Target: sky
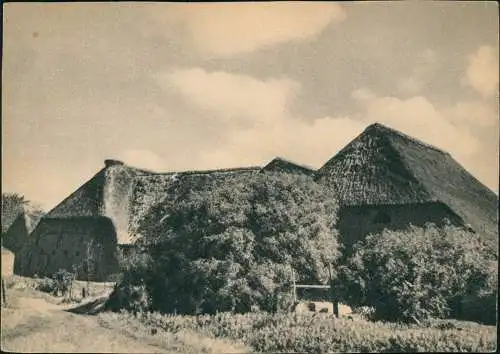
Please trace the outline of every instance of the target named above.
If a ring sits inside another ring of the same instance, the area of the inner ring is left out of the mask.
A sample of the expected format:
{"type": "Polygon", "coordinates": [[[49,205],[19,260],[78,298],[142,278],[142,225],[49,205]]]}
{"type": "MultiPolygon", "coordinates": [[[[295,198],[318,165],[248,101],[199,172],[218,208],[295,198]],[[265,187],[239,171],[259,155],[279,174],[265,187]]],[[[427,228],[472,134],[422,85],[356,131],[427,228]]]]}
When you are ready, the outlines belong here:
{"type": "Polygon", "coordinates": [[[277,155],[317,169],[373,122],[379,122],[445,150],[480,181],[498,194],[499,126],[498,98],[499,88],[499,20],[497,2],[416,2],[380,2],[172,3],[8,3],[3,5],[2,97],[2,192],[18,192],[49,210],[102,168],[106,158],[119,159],[130,165],[160,171],[176,171],[264,165],[277,155]]]}

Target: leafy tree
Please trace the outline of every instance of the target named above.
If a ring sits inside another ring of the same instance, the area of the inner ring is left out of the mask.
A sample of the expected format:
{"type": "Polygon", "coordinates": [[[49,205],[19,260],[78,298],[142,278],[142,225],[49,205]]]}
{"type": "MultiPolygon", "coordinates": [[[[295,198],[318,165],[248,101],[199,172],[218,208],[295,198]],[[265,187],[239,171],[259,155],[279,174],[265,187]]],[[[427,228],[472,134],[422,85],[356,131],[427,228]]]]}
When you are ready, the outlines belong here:
{"type": "Polygon", "coordinates": [[[6,232],[8,228],[17,217],[24,209],[28,202],[22,195],[15,193],[2,193],[1,224],[2,222],[2,233],[6,232]]]}
{"type": "Polygon", "coordinates": [[[2,229],[2,233],[5,233],[10,226],[20,214],[24,212],[29,215],[29,220],[32,224],[31,226],[37,223],[45,214],[45,212],[40,205],[34,202],[25,199],[25,197],[19,194],[15,193],[2,193],[2,213],[1,217],[2,229]]]}
{"type": "Polygon", "coordinates": [[[353,253],[341,267],[338,282],[343,298],[352,305],[375,307],[375,317],[380,319],[409,321],[435,317],[460,316],[460,306],[462,298],[472,295],[479,296],[496,293],[496,260],[478,235],[449,225],[439,229],[432,224],[422,228],[413,227],[407,231],[384,231],[380,234],[369,235],[365,240],[355,245],[353,253]]]}
{"type": "Polygon", "coordinates": [[[139,230],[141,235],[136,244],[151,258],[146,271],[138,276],[144,280],[155,308],[167,312],[177,311],[187,313],[226,311],[247,312],[252,307],[270,311],[277,310],[279,293],[289,290],[292,268],[299,276],[299,280],[324,283],[329,280],[328,267],[338,256],[337,234],[334,228],[336,220],[337,204],[333,195],[308,177],[285,174],[262,173],[253,175],[206,179],[190,184],[185,181],[174,183],[166,194],[166,199],[147,216],[139,230]]]}
{"type": "Polygon", "coordinates": [[[14,252],[18,251],[28,242],[27,235],[33,230],[45,213],[40,206],[25,199],[24,196],[14,193],[4,193],[2,196],[2,245],[14,252]],[[10,233],[6,233],[20,215],[24,215],[25,226],[17,225],[24,228],[18,228],[10,233]]]}

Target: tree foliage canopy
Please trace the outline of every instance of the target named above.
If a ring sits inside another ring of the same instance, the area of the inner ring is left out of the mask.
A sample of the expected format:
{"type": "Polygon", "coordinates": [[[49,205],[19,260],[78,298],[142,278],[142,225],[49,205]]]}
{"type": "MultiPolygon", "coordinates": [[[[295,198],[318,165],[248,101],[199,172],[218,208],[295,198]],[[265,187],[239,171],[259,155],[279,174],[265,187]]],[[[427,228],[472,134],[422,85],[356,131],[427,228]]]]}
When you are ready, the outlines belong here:
{"type": "Polygon", "coordinates": [[[429,225],[423,228],[412,227],[409,231],[384,231],[380,234],[369,235],[365,240],[355,245],[353,253],[341,267],[338,281],[342,295],[351,305],[365,305],[375,307],[375,314],[377,318],[393,320],[409,320],[413,318],[444,317],[451,315],[460,315],[460,301],[469,296],[480,297],[496,293],[497,283],[497,260],[478,235],[450,226],[439,228],[429,225]]]}
{"type": "Polygon", "coordinates": [[[27,212],[32,220],[30,221],[36,224],[39,220],[45,213],[39,205],[31,201],[27,200],[24,196],[17,193],[2,193],[2,208],[1,213],[2,233],[5,233],[18,216],[23,212],[27,212]]]}
{"type": "Polygon", "coordinates": [[[23,209],[28,202],[23,198],[25,197],[16,193],[2,193],[1,224],[2,222],[2,233],[6,232],[8,228],[17,217],[23,210],[23,209]]]}
{"type": "Polygon", "coordinates": [[[188,186],[184,183],[174,184],[163,203],[157,206],[145,219],[139,231],[141,235],[137,243],[150,259],[148,270],[142,277],[146,283],[155,307],[166,312],[175,311],[190,313],[225,311],[247,312],[254,306],[264,310],[276,310],[279,293],[289,287],[292,268],[301,280],[324,283],[328,281],[328,267],[338,256],[337,235],[335,229],[337,206],[335,197],[308,177],[288,174],[260,173],[251,176],[227,178],[223,181],[206,179],[204,183],[188,186]]]}

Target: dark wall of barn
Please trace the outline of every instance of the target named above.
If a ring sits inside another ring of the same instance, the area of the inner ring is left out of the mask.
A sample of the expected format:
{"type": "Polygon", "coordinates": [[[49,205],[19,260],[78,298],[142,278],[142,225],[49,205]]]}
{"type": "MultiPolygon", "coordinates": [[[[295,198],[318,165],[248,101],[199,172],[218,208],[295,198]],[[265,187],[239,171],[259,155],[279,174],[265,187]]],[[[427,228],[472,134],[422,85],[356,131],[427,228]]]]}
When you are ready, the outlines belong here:
{"type": "Polygon", "coordinates": [[[408,228],[410,224],[417,226],[423,226],[427,223],[433,223],[439,226],[443,226],[446,218],[453,225],[459,226],[463,225],[463,221],[445,205],[441,203],[421,203],[423,204],[399,205],[354,206],[352,207],[342,207],[339,212],[339,221],[338,226],[343,242],[348,249],[358,241],[362,239],[371,233],[377,233],[382,231],[386,228],[392,230],[403,230],[408,228]]]}
{"type": "Polygon", "coordinates": [[[87,280],[87,272],[91,281],[106,281],[110,276],[119,272],[119,268],[117,256],[117,239],[115,229],[111,220],[105,217],[77,217],[79,218],[43,219],[32,234],[31,242],[21,250],[14,260],[14,274],[26,276],[50,276],[60,269],[65,269],[73,272],[73,266],[78,267],[78,279],[87,280]],[[91,267],[86,267],[89,262],[91,267]]]}

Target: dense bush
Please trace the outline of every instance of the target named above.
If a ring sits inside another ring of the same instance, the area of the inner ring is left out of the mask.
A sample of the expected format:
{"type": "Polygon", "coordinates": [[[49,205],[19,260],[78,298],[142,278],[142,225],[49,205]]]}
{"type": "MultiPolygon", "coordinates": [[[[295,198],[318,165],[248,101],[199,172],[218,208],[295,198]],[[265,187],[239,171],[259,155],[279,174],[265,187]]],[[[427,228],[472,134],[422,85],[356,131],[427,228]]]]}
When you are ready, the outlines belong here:
{"type": "Polygon", "coordinates": [[[298,352],[311,353],[356,352],[483,352],[496,350],[496,329],[492,326],[488,327],[470,323],[446,322],[447,326],[440,324],[430,325],[426,327],[358,320],[336,319],[331,314],[301,315],[292,313],[284,314],[270,314],[261,312],[242,315],[225,313],[209,316],[185,316],[163,315],[156,313],[148,314],[141,319],[148,325],[174,333],[183,330],[191,330],[207,336],[218,338],[228,338],[248,345],[258,352],[298,352]]]}
{"type": "MultiPolygon", "coordinates": [[[[467,318],[462,308],[465,297],[480,298],[491,296],[496,297],[497,262],[481,240],[480,236],[451,226],[440,228],[430,225],[423,228],[412,227],[409,231],[384,231],[380,234],[370,235],[363,241],[355,245],[353,253],[340,268],[338,287],[347,303],[354,305],[365,305],[375,307],[375,318],[391,320],[417,320],[431,317],[442,318],[449,316],[467,318]]],[[[483,309],[484,313],[496,311],[495,305],[483,309]]]]}
{"type": "Polygon", "coordinates": [[[262,173],[237,177],[229,177],[225,180],[208,178],[189,184],[184,181],[172,184],[165,200],[150,213],[139,230],[142,236],[137,242],[139,249],[149,257],[147,262],[127,270],[135,286],[144,284],[152,300],[152,307],[165,312],[198,313],[214,313],[218,311],[248,312],[251,308],[272,311],[288,304],[290,299],[279,294],[290,293],[292,269],[300,280],[325,283],[329,281],[329,266],[338,256],[337,235],[335,229],[337,206],[334,196],[308,177],[285,174],[262,173]]]}
{"type": "Polygon", "coordinates": [[[55,295],[66,296],[71,295],[71,290],[76,277],[76,274],[63,269],[59,269],[56,273],[53,274],[51,278],[41,278],[36,281],[35,289],[44,292],[50,293],[55,295]]]}
{"type": "Polygon", "coordinates": [[[53,279],[44,277],[46,278],[37,279],[36,283],[34,284],[34,288],[37,290],[48,293],[55,293],[56,289],[55,281],[53,279]]]}
{"type": "Polygon", "coordinates": [[[150,257],[144,253],[135,253],[131,256],[120,261],[121,274],[118,281],[115,285],[114,289],[105,305],[108,310],[117,311],[124,310],[129,311],[135,314],[151,310],[151,299],[147,289],[146,290],[144,276],[148,273],[151,262],[150,257]]]}

